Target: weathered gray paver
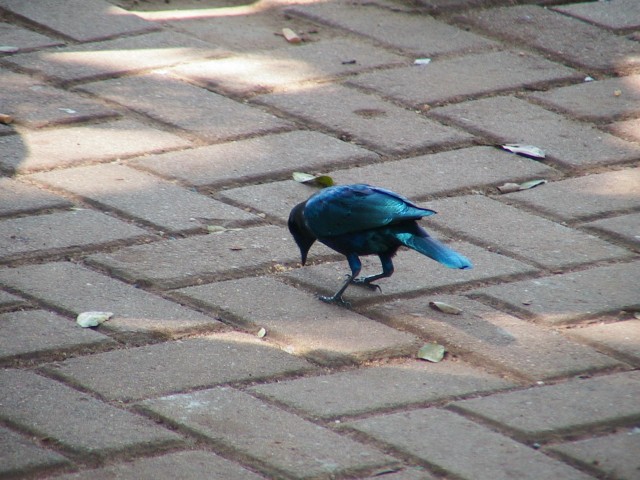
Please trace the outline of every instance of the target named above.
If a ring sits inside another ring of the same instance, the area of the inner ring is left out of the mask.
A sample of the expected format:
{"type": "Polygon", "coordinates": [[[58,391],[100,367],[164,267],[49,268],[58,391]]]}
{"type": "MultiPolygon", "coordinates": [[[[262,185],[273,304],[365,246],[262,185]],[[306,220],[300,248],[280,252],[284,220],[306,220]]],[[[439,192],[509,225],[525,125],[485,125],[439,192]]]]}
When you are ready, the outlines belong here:
{"type": "Polygon", "coordinates": [[[632,119],[624,121],[616,122],[608,126],[607,129],[609,131],[613,134],[627,140],[634,142],[640,143],[640,119],[632,119]]]}
{"type": "MultiPolygon", "coordinates": [[[[373,290],[356,286],[349,287],[345,294],[345,299],[352,301],[361,300],[383,302],[395,295],[413,293],[420,291],[436,291],[471,282],[536,272],[536,268],[516,260],[467,243],[459,242],[450,242],[450,247],[468,257],[475,266],[471,269],[460,270],[447,268],[416,252],[409,250],[400,252],[394,259],[395,272],[391,278],[381,279],[378,283],[382,290],[373,290]]],[[[291,280],[305,284],[323,294],[333,294],[350,271],[346,259],[339,262],[308,266],[284,273],[291,280]]],[[[377,256],[361,257],[363,276],[381,272],[380,262],[377,256]]],[[[313,261],[317,253],[315,244],[310,252],[309,261],[313,261]]],[[[444,236],[434,235],[442,241],[444,236]]]]}
{"type": "Polygon", "coordinates": [[[443,227],[458,231],[481,242],[490,244],[499,251],[516,255],[550,269],[608,259],[623,258],[630,256],[631,252],[587,234],[530,214],[481,195],[472,195],[429,202],[429,206],[440,213],[429,218],[430,221],[443,227]],[[470,215],[474,221],[469,222],[470,215]]]}
{"type": "Polygon", "coordinates": [[[19,296],[8,293],[0,289],[0,308],[5,309],[9,309],[23,306],[27,306],[27,302],[19,296]]]}
{"type": "Polygon", "coordinates": [[[575,379],[564,383],[505,393],[498,393],[487,397],[460,401],[451,404],[451,408],[479,417],[508,430],[512,434],[524,441],[544,440],[555,436],[587,431],[602,425],[632,425],[640,419],[640,405],[637,401],[640,390],[640,372],[634,371],[584,379],[575,379]]]}
{"type": "Polygon", "coordinates": [[[586,318],[593,318],[597,315],[610,313],[639,305],[637,281],[640,276],[640,263],[621,264],[593,268],[586,270],[488,287],[472,292],[484,297],[488,297],[508,305],[513,309],[531,316],[538,321],[548,324],[558,324],[577,321],[586,318]]]}
{"type": "MultiPolygon", "coordinates": [[[[336,37],[337,33],[333,28],[319,28],[316,24],[281,13],[275,14],[269,10],[255,11],[248,15],[225,15],[200,18],[186,18],[182,17],[170,18],[172,11],[161,12],[167,24],[207,42],[221,46],[228,50],[235,52],[259,51],[276,49],[280,49],[287,45],[285,38],[280,33],[284,27],[290,28],[302,38],[304,43],[323,41],[336,37]]],[[[291,45],[291,48],[296,48],[300,45],[291,45]]],[[[142,14],[147,15],[149,11],[142,14]]],[[[179,10],[174,12],[179,14],[179,10]]]]}
{"type": "Polygon", "coordinates": [[[65,457],[53,451],[45,449],[39,446],[34,442],[17,433],[0,426],[0,475],[4,478],[18,478],[42,469],[50,470],[67,465],[69,462],[65,457]]]}
{"type": "Polygon", "coordinates": [[[53,39],[42,34],[21,27],[11,23],[0,22],[0,36],[3,40],[3,45],[18,48],[18,51],[27,51],[31,49],[49,47],[55,46],[64,44],[61,41],[53,39]]]}
{"type": "Polygon", "coordinates": [[[104,0],[75,0],[59,2],[48,0],[36,0],[25,2],[18,0],[0,0],[0,7],[6,8],[14,14],[29,20],[78,41],[91,41],[123,34],[134,34],[156,29],[157,26],[138,17],[104,0]]]}
{"type": "Polygon", "coordinates": [[[640,207],[640,168],[631,168],[568,179],[547,184],[542,188],[536,188],[525,191],[508,194],[504,197],[516,203],[529,206],[565,220],[574,220],[587,219],[614,212],[640,207]]]}
{"type": "Polygon", "coordinates": [[[634,0],[617,0],[613,2],[584,2],[571,5],[557,6],[552,9],[575,17],[585,21],[591,23],[615,30],[637,29],[640,28],[640,4],[634,0]]]}
{"type": "Polygon", "coordinates": [[[428,472],[425,468],[419,467],[411,467],[396,471],[392,471],[392,473],[386,473],[391,469],[381,470],[381,473],[375,473],[371,476],[367,477],[362,480],[379,480],[382,478],[385,480],[433,480],[436,478],[431,475],[428,472]]]}
{"type": "Polygon", "coordinates": [[[298,290],[268,277],[253,277],[181,289],[178,294],[195,300],[199,305],[221,311],[224,319],[245,328],[249,327],[253,329],[265,328],[269,337],[285,345],[285,350],[311,358],[315,361],[326,364],[337,364],[370,359],[383,356],[393,356],[410,351],[417,345],[418,339],[412,335],[395,330],[344,308],[324,303],[310,294],[298,290]]]}
{"type": "Polygon", "coordinates": [[[637,454],[640,449],[640,435],[636,428],[630,431],[626,430],[610,435],[568,443],[556,445],[549,449],[559,454],[578,463],[584,468],[599,474],[606,478],[632,479],[637,477],[640,472],[640,461],[637,454]]]}
{"type": "Polygon", "coordinates": [[[0,216],[22,213],[35,212],[39,210],[59,208],[67,208],[72,206],[71,202],[64,198],[23,182],[8,177],[0,178],[0,216]]]}
{"type": "Polygon", "coordinates": [[[290,128],[289,123],[263,111],[258,108],[248,106],[204,89],[183,82],[163,72],[103,81],[82,86],[81,89],[118,103],[162,121],[171,124],[195,134],[209,141],[221,141],[254,134],[260,134],[290,128]]]}
{"type": "Polygon", "coordinates": [[[52,313],[40,310],[24,310],[0,314],[0,361],[6,361],[12,357],[19,356],[33,358],[43,354],[60,352],[62,355],[88,348],[115,345],[117,343],[108,337],[90,329],[81,328],[71,320],[52,313]]]}
{"type": "Polygon", "coordinates": [[[623,215],[591,222],[584,224],[583,227],[598,233],[603,232],[608,235],[627,243],[633,250],[638,251],[640,244],[640,212],[635,214],[623,215]]]}
{"type": "Polygon", "coordinates": [[[191,190],[120,164],[105,164],[94,166],[71,168],[32,175],[27,178],[58,188],[63,189],[124,214],[150,223],[158,227],[173,231],[201,229],[208,225],[235,226],[257,221],[259,217],[197,193],[191,190]]]}
{"type": "Polygon", "coordinates": [[[76,454],[100,458],[119,453],[138,451],[149,451],[155,448],[179,443],[181,437],[147,419],[104,403],[60,383],[28,371],[14,370],[1,370],[0,375],[0,383],[4,386],[0,391],[0,419],[7,420],[36,435],[48,438],[76,454]]]}
{"type": "Polygon", "coordinates": [[[487,365],[529,380],[541,380],[587,373],[622,366],[619,362],[579,343],[571,341],[558,332],[548,330],[519,319],[461,296],[423,296],[412,299],[394,301],[369,309],[367,313],[383,319],[389,324],[402,330],[414,332],[422,337],[441,344],[462,358],[467,358],[481,365],[487,365]],[[454,306],[464,311],[459,315],[444,314],[428,306],[431,301],[440,301],[454,306]]]}
{"type": "Polygon", "coordinates": [[[536,92],[529,95],[529,97],[549,106],[563,111],[574,117],[585,120],[610,122],[615,120],[637,115],[640,111],[640,75],[632,75],[623,77],[612,78],[573,85],[542,92],[536,92]]]}
{"type": "Polygon", "coordinates": [[[580,73],[532,54],[503,51],[485,53],[441,60],[435,60],[426,66],[416,66],[363,73],[352,78],[347,82],[378,92],[383,95],[416,107],[454,101],[467,100],[469,97],[504,91],[536,87],[555,81],[577,80],[583,77],[580,73]]]}
{"type": "Polygon", "coordinates": [[[142,480],[173,480],[177,478],[184,480],[200,480],[204,478],[215,480],[260,480],[262,477],[240,466],[209,451],[196,450],[170,453],[164,455],[138,459],[130,462],[114,464],[97,469],[83,471],[55,477],[55,480],[112,480],[116,478],[134,478],[142,480]]]}
{"type": "Polygon", "coordinates": [[[64,48],[15,55],[3,60],[13,65],[42,74],[47,77],[59,82],[82,81],[98,77],[121,75],[125,73],[168,66],[182,62],[210,57],[221,53],[215,46],[186,35],[166,30],[143,35],[117,38],[109,41],[68,46],[64,48]]]}
{"type": "Polygon", "coordinates": [[[173,72],[202,84],[220,89],[238,95],[247,95],[255,93],[262,93],[281,88],[293,88],[296,83],[342,76],[366,69],[388,65],[397,65],[407,63],[408,59],[361,41],[344,38],[337,38],[320,42],[315,42],[296,47],[291,46],[262,53],[247,53],[225,58],[193,63],[175,68],[173,72]]]}
{"type": "Polygon", "coordinates": [[[301,372],[312,369],[310,364],[252,336],[243,334],[218,334],[122,350],[118,350],[72,359],[46,366],[46,371],[97,393],[109,400],[128,401],[170,394],[174,392],[209,387],[224,383],[250,380],[254,381],[301,372]]]}
{"type": "Polygon", "coordinates": [[[578,471],[531,448],[460,416],[448,411],[431,408],[374,417],[350,423],[348,425],[425,462],[444,474],[467,480],[511,480],[515,478],[536,480],[550,478],[572,480],[587,480],[591,477],[578,471]]]}
{"type": "Polygon", "coordinates": [[[163,288],[174,288],[196,283],[209,279],[238,275],[243,269],[264,270],[277,264],[297,260],[299,256],[289,232],[285,228],[270,225],[243,229],[239,231],[227,231],[217,234],[201,235],[128,247],[109,253],[98,253],[88,257],[88,261],[130,281],[148,283],[163,288]]]}
{"type": "Polygon", "coordinates": [[[294,131],[290,132],[224,143],[182,151],[150,156],[133,160],[131,164],[154,172],[165,177],[174,178],[196,186],[229,184],[233,182],[280,178],[296,170],[311,171],[359,162],[376,160],[378,155],[360,147],[317,132],[307,131],[294,131]]]}
{"type": "Polygon", "coordinates": [[[377,366],[351,371],[266,384],[251,388],[251,391],[316,416],[327,418],[349,415],[354,415],[392,408],[398,408],[408,405],[439,401],[447,398],[476,393],[484,393],[514,386],[513,383],[468,366],[460,362],[447,361],[436,364],[431,364],[418,360],[410,360],[399,363],[377,366]]]}
{"type": "Polygon", "coordinates": [[[394,460],[376,449],[366,446],[277,408],[270,406],[247,394],[228,388],[221,387],[188,394],[171,396],[143,402],[141,406],[181,427],[197,434],[217,444],[233,450],[259,463],[262,468],[277,476],[287,475],[299,479],[339,475],[346,472],[356,472],[395,464],[394,460]]]}
{"type": "Polygon", "coordinates": [[[527,5],[516,7],[508,7],[480,10],[471,10],[457,17],[477,26],[489,34],[498,36],[507,40],[513,40],[535,47],[546,53],[592,71],[613,72],[623,74],[640,69],[640,58],[637,54],[637,43],[579,20],[539,6],[527,5]]]}
{"type": "Polygon", "coordinates": [[[575,328],[566,330],[567,334],[582,341],[593,345],[601,350],[608,351],[625,359],[633,364],[640,364],[640,329],[640,320],[636,319],[622,321],[611,323],[602,323],[587,325],[581,328],[575,328]]]}
{"type": "Polygon", "coordinates": [[[0,159],[0,166],[21,173],[27,173],[31,171],[71,166],[90,161],[95,162],[110,160],[148,153],[159,153],[167,150],[190,146],[189,142],[171,133],[154,128],[134,120],[124,119],[117,121],[65,128],[34,131],[16,127],[17,135],[0,136],[0,149],[4,152],[0,159]]]}
{"type": "Polygon", "coordinates": [[[82,247],[95,248],[101,245],[109,245],[120,241],[139,239],[150,234],[144,230],[93,210],[67,211],[0,221],[0,248],[4,260],[21,254],[28,255],[35,255],[50,252],[76,250],[82,247]]]}
{"type": "Polygon", "coordinates": [[[12,115],[15,123],[35,128],[57,124],[74,123],[101,119],[116,116],[117,112],[106,107],[98,101],[88,99],[80,95],[56,88],[33,79],[28,76],[0,69],[0,81],[3,86],[3,113],[12,115]]]}
{"type": "Polygon", "coordinates": [[[256,96],[254,101],[275,107],[309,122],[320,125],[344,137],[384,153],[399,153],[436,146],[453,145],[469,142],[472,138],[469,134],[440,124],[411,111],[403,109],[372,95],[367,94],[339,85],[321,85],[310,90],[292,91],[256,96]]]}
{"type": "Polygon", "coordinates": [[[18,268],[8,268],[0,270],[0,281],[30,296],[34,297],[67,313],[75,316],[85,311],[109,311],[115,314],[109,321],[101,325],[100,329],[116,333],[128,338],[151,334],[172,335],[195,330],[209,330],[221,327],[221,323],[213,318],[186,308],[157,296],[72,263],[58,262],[38,265],[25,265],[18,268]]]}
{"type": "MultiPolygon", "coordinates": [[[[472,147],[398,160],[339,170],[322,170],[321,173],[327,173],[339,184],[360,183],[364,182],[393,190],[409,198],[416,198],[450,193],[459,190],[490,185],[498,185],[508,181],[521,181],[526,179],[555,176],[556,172],[551,168],[539,162],[515,156],[495,148],[487,147],[472,147]],[[473,178],[467,174],[471,169],[474,173],[473,178]]],[[[286,222],[292,206],[304,200],[316,192],[316,189],[293,181],[281,181],[235,188],[220,192],[221,197],[269,214],[286,222]]]]}
{"type": "Polygon", "coordinates": [[[328,2],[298,6],[288,9],[287,12],[304,16],[316,21],[343,28],[374,39],[378,41],[404,50],[414,55],[427,56],[459,52],[473,51],[493,46],[495,43],[483,37],[436,20],[426,15],[418,16],[414,14],[392,11],[372,5],[328,2]]]}
{"type": "Polygon", "coordinates": [[[640,146],[623,140],[601,131],[590,125],[581,123],[514,97],[494,97],[432,109],[431,114],[437,118],[444,118],[474,132],[490,136],[497,143],[519,143],[537,146],[545,150],[548,157],[565,165],[573,167],[585,167],[593,165],[603,165],[637,159],[640,154],[640,146]]]}

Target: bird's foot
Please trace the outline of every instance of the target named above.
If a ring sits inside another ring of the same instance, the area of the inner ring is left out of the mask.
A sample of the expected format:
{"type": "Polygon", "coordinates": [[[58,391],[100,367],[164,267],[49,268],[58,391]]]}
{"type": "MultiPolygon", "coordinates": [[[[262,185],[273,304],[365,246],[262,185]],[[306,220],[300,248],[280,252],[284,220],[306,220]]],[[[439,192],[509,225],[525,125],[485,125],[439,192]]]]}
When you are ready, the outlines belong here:
{"type": "Polygon", "coordinates": [[[319,296],[318,298],[325,303],[334,304],[347,308],[351,308],[351,304],[343,299],[342,296],[335,295],[333,296],[319,296]]]}
{"type": "Polygon", "coordinates": [[[353,284],[366,287],[372,290],[377,290],[381,292],[381,287],[377,284],[372,284],[370,279],[369,281],[366,276],[363,278],[357,278],[352,281],[353,284]]]}

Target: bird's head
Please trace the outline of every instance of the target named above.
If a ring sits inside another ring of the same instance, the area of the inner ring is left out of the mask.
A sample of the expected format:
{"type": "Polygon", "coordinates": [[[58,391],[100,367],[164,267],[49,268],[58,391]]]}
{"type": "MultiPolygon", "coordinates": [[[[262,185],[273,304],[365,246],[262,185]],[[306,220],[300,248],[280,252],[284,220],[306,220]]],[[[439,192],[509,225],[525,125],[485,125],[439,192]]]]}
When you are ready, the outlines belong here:
{"type": "Polygon", "coordinates": [[[308,227],[304,218],[304,210],[306,203],[306,201],[295,206],[291,211],[288,222],[288,228],[300,250],[301,256],[301,262],[303,266],[306,263],[307,255],[311,247],[316,240],[315,236],[308,227]]]}

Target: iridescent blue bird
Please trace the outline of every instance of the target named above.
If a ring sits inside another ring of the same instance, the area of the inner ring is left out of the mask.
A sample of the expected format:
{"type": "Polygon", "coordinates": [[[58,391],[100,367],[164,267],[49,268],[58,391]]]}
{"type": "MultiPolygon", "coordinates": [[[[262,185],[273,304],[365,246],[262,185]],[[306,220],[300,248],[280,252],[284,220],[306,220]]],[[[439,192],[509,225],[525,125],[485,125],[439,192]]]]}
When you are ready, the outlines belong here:
{"type": "Polygon", "coordinates": [[[309,250],[316,240],[346,256],[351,273],[333,296],[319,298],[325,302],[348,305],[341,296],[351,283],[367,286],[374,289],[379,287],[371,282],[392,276],[394,270],[392,258],[403,245],[419,252],[450,268],[463,269],[473,268],[468,259],[431,237],[416,221],[437,212],[419,207],[400,195],[385,189],[364,184],[354,184],[325,188],[293,208],[289,216],[288,227],[300,250],[302,265],[306,263],[309,250]],[[379,255],[383,271],[375,275],[358,278],[362,265],[358,256],[379,255]]]}

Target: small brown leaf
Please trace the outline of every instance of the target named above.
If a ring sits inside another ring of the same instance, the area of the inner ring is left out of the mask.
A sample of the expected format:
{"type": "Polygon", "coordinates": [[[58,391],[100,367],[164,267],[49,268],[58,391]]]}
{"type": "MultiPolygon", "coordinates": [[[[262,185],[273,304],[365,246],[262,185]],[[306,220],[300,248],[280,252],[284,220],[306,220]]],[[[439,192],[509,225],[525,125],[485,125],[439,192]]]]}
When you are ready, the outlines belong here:
{"type": "Polygon", "coordinates": [[[433,302],[429,302],[429,306],[434,309],[448,314],[459,315],[462,313],[462,310],[456,307],[443,302],[435,301],[431,301],[433,302]]]}

